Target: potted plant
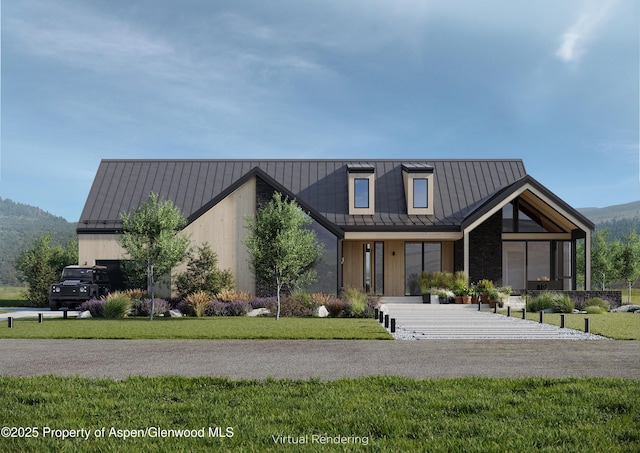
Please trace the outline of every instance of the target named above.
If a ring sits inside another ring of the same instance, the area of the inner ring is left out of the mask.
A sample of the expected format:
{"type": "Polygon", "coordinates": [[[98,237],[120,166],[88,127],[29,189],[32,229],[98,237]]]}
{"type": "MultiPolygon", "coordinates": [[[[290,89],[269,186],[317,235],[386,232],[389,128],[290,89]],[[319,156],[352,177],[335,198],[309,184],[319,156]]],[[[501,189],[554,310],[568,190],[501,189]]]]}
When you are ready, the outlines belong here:
{"type": "Polygon", "coordinates": [[[473,289],[467,286],[465,286],[462,291],[462,303],[465,304],[470,304],[472,299],[473,289]]]}
{"type": "Polygon", "coordinates": [[[491,308],[495,308],[496,303],[497,304],[500,297],[500,292],[496,289],[494,288],[489,290],[488,295],[489,293],[488,299],[489,297],[489,307],[491,308]]]}
{"type": "Polygon", "coordinates": [[[441,290],[437,292],[437,293],[439,300],[439,304],[448,304],[449,302],[448,298],[449,299],[447,291],[441,290]]]}
{"type": "Polygon", "coordinates": [[[490,298],[490,294],[489,293],[493,288],[493,283],[492,281],[487,279],[482,279],[478,284],[478,291],[480,295],[481,301],[483,303],[489,303],[490,298]]]}
{"type": "Polygon", "coordinates": [[[512,292],[512,288],[509,286],[506,286],[498,288],[498,300],[499,306],[501,309],[504,305],[504,303],[508,301],[510,296],[512,292]]]}
{"type": "Polygon", "coordinates": [[[430,272],[421,272],[419,279],[419,285],[422,296],[423,302],[428,304],[431,303],[431,292],[433,285],[433,274],[430,272]]]}

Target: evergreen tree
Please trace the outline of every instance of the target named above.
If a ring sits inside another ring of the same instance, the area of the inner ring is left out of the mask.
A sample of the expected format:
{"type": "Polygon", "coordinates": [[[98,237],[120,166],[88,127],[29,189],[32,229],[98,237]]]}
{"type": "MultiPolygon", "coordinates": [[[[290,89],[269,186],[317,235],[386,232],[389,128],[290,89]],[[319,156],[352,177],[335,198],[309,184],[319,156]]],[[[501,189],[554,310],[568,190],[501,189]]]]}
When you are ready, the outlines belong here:
{"type": "Polygon", "coordinates": [[[58,280],[64,267],[69,265],[76,264],[78,260],[78,250],[77,241],[71,241],[64,246],[57,244],[53,245],[51,235],[42,235],[34,240],[31,246],[23,250],[15,260],[15,268],[20,272],[19,279],[28,284],[28,300],[35,306],[47,306],[50,286],[58,280]]]}

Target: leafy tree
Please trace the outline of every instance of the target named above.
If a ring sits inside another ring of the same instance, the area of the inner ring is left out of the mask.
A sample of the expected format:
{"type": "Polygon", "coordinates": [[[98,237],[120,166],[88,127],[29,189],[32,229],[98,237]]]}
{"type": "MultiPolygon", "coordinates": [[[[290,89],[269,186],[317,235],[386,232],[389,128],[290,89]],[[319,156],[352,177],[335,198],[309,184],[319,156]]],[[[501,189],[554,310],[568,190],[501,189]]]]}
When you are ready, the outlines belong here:
{"type": "Polygon", "coordinates": [[[280,298],[282,289],[292,290],[301,286],[312,283],[316,280],[316,273],[314,267],[322,254],[322,247],[318,242],[315,232],[305,228],[313,222],[302,210],[294,200],[290,201],[276,192],[268,204],[263,208],[257,211],[255,218],[247,218],[249,233],[245,239],[251,258],[251,264],[257,280],[275,286],[277,299],[277,307],[276,320],[280,317],[280,298]]]}
{"type": "Polygon", "coordinates": [[[635,230],[631,230],[628,234],[624,236],[616,257],[616,261],[619,277],[627,282],[628,288],[628,303],[631,303],[631,288],[640,275],[640,238],[635,230]]]}
{"type": "Polygon", "coordinates": [[[618,253],[619,242],[608,242],[609,232],[606,230],[599,230],[592,236],[591,266],[593,281],[597,281],[603,291],[616,277],[617,271],[616,272],[615,258],[618,253]]]}
{"type": "Polygon", "coordinates": [[[176,278],[176,289],[179,294],[184,297],[199,292],[205,292],[212,296],[214,296],[224,289],[233,289],[234,285],[233,276],[229,270],[220,270],[217,266],[218,261],[217,255],[211,248],[208,243],[204,243],[202,246],[198,247],[196,253],[190,254],[186,272],[179,274],[176,278]]]}
{"type": "Polygon", "coordinates": [[[144,265],[149,290],[152,302],[150,313],[150,320],[152,320],[155,306],[155,290],[156,276],[167,274],[186,257],[190,242],[190,239],[179,232],[186,224],[186,220],[172,202],[159,200],[157,194],[151,192],[147,201],[129,212],[121,214],[124,232],[119,238],[119,243],[127,252],[132,260],[144,265]]]}
{"type": "Polygon", "coordinates": [[[15,260],[15,267],[20,273],[20,280],[28,284],[28,298],[31,304],[38,306],[46,306],[48,302],[48,297],[50,285],[56,282],[65,266],[76,264],[78,260],[78,248],[76,240],[68,242],[65,246],[58,244],[52,244],[52,239],[50,235],[44,235],[34,239],[31,246],[23,250],[15,260]]]}

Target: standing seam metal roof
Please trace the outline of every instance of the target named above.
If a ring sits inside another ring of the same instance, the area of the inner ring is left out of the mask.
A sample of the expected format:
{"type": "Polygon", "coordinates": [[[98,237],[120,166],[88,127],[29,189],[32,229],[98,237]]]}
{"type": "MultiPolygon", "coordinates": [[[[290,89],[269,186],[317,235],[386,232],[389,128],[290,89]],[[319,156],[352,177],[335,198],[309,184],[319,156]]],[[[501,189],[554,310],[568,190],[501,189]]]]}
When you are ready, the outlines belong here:
{"type": "Polygon", "coordinates": [[[402,228],[449,229],[460,226],[463,220],[485,201],[496,193],[527,176],[522,159],[500,160],[407,159],[403,160],[103,160],[99,167],[78,224],[80,231],[112,231],[121,227],[120,214],[137,207],[146,200],[150,192],[172,201],[191,222],[253,172],[279,185],[305,207],[340,229],[351,230],[366,227],[397,229],[402,228]],[[402,171],[403,164],[408,168],[433,168],[434,186],[434,215],[428,216],[407,214],[402,171]],[[355,168],[373,168],[375,173],[375,216],[352,216],[348,214],[348,166],[355,168]]]}

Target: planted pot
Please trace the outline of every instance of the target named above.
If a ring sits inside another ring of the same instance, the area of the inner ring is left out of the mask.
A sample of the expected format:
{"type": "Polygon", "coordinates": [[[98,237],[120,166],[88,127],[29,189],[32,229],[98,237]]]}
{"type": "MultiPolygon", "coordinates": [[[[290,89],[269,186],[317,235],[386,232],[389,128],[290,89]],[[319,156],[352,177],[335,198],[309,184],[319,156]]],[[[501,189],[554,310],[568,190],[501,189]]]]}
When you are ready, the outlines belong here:
{"type": "Polygon", "coordinates": [[[461,296],[463,305],[464,304],[471,304],[472,298],[472,296],[461,296]]]}
{"type": "Polygon", "coordinates": [[[422,300],[423,304],[430,304],[431,302],[431,294],[429,293],[423,293],[422,296],[422,300]]]}

